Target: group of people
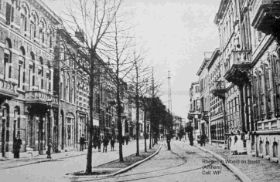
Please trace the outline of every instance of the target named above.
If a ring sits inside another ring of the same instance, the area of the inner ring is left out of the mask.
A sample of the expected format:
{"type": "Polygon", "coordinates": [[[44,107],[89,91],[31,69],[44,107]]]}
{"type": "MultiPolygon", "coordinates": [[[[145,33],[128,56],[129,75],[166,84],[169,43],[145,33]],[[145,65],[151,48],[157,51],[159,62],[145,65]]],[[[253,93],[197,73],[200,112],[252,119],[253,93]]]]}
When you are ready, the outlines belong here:
{"type": "Polygon", "coordinates": [[[115,137],[111,136],[112,137],[106,136],[105,135],[102,139],[100,136],[95,136],[93,140],[93,145],[94,149],[98,148],[98,152],[101,152],[101,146],[103,143],[103,152],[107,152],[107,148],[110,142],[111,150],[112,151],[114,151],[115,143],[116,140],[115,137]]]}
{"type": "Polygon", "coordinates": [[[230,148],[231,153],[234,155],[245,153],[246,151],[244,147],[244,143],[242,138],[243,138],[241,134],[239,132],[238,134],[234,134],[231,136],[230,136],[228,140],[230,148]]]}

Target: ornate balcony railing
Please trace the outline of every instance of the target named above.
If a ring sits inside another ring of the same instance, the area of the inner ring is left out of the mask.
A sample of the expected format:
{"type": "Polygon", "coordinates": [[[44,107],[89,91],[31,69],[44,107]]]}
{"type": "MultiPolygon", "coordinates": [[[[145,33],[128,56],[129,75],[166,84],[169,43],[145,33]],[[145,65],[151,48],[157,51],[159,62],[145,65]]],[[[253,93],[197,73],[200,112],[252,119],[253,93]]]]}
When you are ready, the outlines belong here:
{"type": "Polygon", "coordinates": [[[1,78],[0,79],[0,94],[1,96],[10,98],[15,97],[18,95],[16,91],[16,83],[14,83],[10,81],[5,80],[1,78]]]}
{"type": "Polygon", "coordinates": [[[211,93],[215,96],[221,98],[225,98],[225,94],[227,90],[226,89],[225,82],[223,81],[216,81],[211,89],[211,93]]]}
{"type": "Polygon", "coordinates": [[[249,81],[248,74],[249,69],[250,71],[251,65],[251,57],[248,51],[232,51],[230,55],[228,60],[226,62],[226,69],[225,76],[224,76],[226,80],[233,83],[237,85],[242,84],[249,81]]]}
{"type": "Polygon", "coordinates": [[[276,25],[277,23],[280,24],[279,18],[280,14],[280,0],[254,0],[253,4],[252,5],[252,11],[251,16],[252,22],[252,26],[258,30],[263,32],[264,33],[269,34],[273,34],[275,26],[276,27],[280,25],[276,25]]]}
{"type": "Polygon", "coordinates": [[[33,90],[31,91],[26,91],[25,98],[27,103],[38,104],[54,106],[57,106],[58,104],[58,97],[53,95],[52,94],[43,92],[39,90],[33,90]]]}

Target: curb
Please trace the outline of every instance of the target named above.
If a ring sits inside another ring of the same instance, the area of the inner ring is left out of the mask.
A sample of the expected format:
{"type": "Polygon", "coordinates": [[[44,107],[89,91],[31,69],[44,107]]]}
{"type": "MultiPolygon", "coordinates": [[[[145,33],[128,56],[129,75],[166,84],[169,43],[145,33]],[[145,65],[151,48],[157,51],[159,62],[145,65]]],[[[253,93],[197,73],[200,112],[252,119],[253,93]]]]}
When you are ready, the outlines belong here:
{"type": "Polygon", "coordinates": [[[218,154],[210,150],[203,148],[199,146],[196,145],[194,146],[205,152],[209,153],[215,157],[217,159],[226,167],[230,170],[243,182],[252,182],[251,179],[238,168],[233,165],[229,163],[226,163],[224,158],[218,154]]]}
{"type": "MultiPolygon", "coordinates": [[[[30,161],[29,163],[29,161],[23,164],[10,166],[11,167],[2,168],[4,169],[8,169],[15,168],[19,167],[26,166],[30,165],[35,164],[46,162],[49,162],[57,160],[70,158],[75,157],[81,156],[86,154],[76,154],[78,155],[73,155],[65,156],[57,158],[53,158],[49,159],[45,158],[38,159],[37,161],[30,161]]],[[[37,158],[32,158],[35,159],[37,158]]]]}
{"type": "Polygon", "coordinates": [[[117,175],[125,172],[137,166],[146,161],[150,159],[156,155],[158,154],[161,149],[162,145],[161,147],[160,145],[156,152],[153,153],[153,154],[146,158],[133,164],[129,166],[114,173],[107,175],[109,176],[105,176],[103,177],[108,177],[117,175]]]}
{"type": "MultiPolygon", "coordinates": [[[[104,179],[110,177],[112,177],[125,172],[133,168],[150,159],[156,155],[158,154],[162,147],[162,145],[159,146],[159,147],[153,154],[146,158],[131,165],[125,168],[121,169],[118,171],[111,174],[103,175],[97,175],[81,176],[77,176],[80,178],[91,178],[97,180],[95,179],[101,180],[99,179],[104,179]]],[[[69,178],[70,176],[73,177],[78,177],[76,176],[67,174],[67,175],[64,176],[69,178]]]]}

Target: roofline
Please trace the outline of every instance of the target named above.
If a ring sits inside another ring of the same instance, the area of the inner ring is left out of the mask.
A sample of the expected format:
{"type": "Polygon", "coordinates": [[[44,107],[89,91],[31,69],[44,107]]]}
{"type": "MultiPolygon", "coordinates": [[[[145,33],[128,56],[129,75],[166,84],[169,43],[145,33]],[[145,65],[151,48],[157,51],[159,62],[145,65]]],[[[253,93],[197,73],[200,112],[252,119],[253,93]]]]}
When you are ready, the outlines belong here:
{"type": "Polygon", "coordinates": [[[196,75],[199,76],[200,76],[200,75],[205,67],[206,67],[207,63],[211,60],[208,58],[204,58],[203,62],[200,67],[196,75]]]}
{"type": "Polygon", "coordinates": [[[207,67],[208,71],[210,69],[214,62],[220,54],[220,49],[218,48],[216,48],[212,55],[210,59],[210,61],[207,67]]]}
{"type": "Polygon", "coordinates": [[[27,0],[32,3],[36,3],[43,7],[52,17],[54,21],[55,20],[56,22],[54,23],[61,24],[62,24],[62,19],[52,10],[51,10],[49,6],[41,0],[27,0]]]}
{"type": "Polygon", "coordinates": [[[216,14],[215,18],[214,19],[214,23],[217,25],[222,17],[224,13],[225,8],[226,10],[227,4],[232,0],[221,0],[218,11],[216,14]]]}

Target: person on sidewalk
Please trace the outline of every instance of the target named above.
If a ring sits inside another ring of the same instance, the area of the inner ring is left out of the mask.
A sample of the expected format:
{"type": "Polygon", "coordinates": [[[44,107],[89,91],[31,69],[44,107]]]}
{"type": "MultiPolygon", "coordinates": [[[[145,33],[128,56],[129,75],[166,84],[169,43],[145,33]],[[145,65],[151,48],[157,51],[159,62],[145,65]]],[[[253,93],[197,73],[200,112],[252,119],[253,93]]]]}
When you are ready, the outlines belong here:
{"type": "Polygon", "coordinates": [[[101,152],[101,140],[99,136],[97,139],[97,142],[98,152],[101,152]]]}
{"type": "Polygon", "coordinates": [[[238,138],[236,135],[232,135],[234,136],[231,136],[231,145],[230,149],[232,153],[232,155],[236,155],[237,153],[237,149],[236,145],[238,138]]]}
{"type": "Polygon", "coordinates": [[[111,151],[114,151],[115,139],[116,138],[112,137],[110,142],[111,146],[111,151]]]}
{"type": "Polygon", "coordinates": [[[171,150],[171,144],[170,146],[171,138],[171,134],[167,134],[166,136],[167,142],[168,151],[169,150],[171,150]]]}
{"type": "Polygon", "coordinates": [[[84,134],[82,134],[82,136],[80,138],[80,151],[83,151],[84,150],[85,140],[84,134]]]}
{"type": "Polygon", "coordinates": [[[48,140],[48,144],[47,148],[48,146],[47,151],[47,158],[51,159],[51,155],[52,141],[50,137],[48,140]]]}
{"type": "Polygon", "coordinates": [[[200,144],[201,146],[205,146],[206,140],[207,138],[204,132],[201,136],[201,140],[200,144]]]}
{"type": "Polygon", "coordinates": [[[19,158],[20,156],[20,149],[22,144],[22,140],[20,138],[18,134],[17,136],[14,140],[13,146],[14,154],[14,158],[19,158]]]}
{"type": "Polygon", "coordinates": [[[105,136],[103,140],[103,152],[107,152],[107,148],[109,141],[107,136],[105,136]]]}

